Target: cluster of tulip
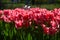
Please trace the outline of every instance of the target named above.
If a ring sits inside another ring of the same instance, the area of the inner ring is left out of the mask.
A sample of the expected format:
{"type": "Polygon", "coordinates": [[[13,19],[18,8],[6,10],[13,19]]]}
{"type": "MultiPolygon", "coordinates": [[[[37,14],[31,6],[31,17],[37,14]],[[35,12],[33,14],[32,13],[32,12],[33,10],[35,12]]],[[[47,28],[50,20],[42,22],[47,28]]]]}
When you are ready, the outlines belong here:
{"type": "Polygon", "coordinates": [[[37,25],[40,25],[42,28],[45,34],[54,34],[59,31],[60,23],[60,9],[49,10],[45,9],[37,8],[31,8],[28,10],[23,9],[19,8],[15,8],[17,9],[12,9],[0,10],[0,20],[4,20],[4,22],[9,22],[7,23],[14,22],[15,23],[15,27],[18,28],[27,27],[32,26],[32,22],[33,23],[37,25]]]}

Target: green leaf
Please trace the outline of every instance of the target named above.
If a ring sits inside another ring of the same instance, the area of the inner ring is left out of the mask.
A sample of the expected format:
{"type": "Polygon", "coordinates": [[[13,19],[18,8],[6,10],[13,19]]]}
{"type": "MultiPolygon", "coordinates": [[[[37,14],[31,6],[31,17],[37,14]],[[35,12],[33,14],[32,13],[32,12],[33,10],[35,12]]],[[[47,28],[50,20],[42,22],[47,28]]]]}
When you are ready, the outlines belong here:
{"type": "Polygon", "coordinates": [[[4,30],[4,35],[7,36],[8,36],[8,32],[4,30]]]}
{"type": "Polygon", "coordinates": [[[27,37],[27,40],[32,40],[32,37],[30,33],[29,33],[27,37]]]}

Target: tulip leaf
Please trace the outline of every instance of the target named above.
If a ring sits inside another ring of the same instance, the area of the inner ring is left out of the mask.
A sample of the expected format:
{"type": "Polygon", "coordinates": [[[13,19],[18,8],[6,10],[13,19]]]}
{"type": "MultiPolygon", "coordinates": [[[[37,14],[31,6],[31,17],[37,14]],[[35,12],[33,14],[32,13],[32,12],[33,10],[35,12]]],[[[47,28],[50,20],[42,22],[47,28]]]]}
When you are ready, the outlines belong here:
{"type": "Polygon", "coordinates": [[[27,37],[27,40],[32,40],[32,37],[30,33],[29,33],[27,37]]]}

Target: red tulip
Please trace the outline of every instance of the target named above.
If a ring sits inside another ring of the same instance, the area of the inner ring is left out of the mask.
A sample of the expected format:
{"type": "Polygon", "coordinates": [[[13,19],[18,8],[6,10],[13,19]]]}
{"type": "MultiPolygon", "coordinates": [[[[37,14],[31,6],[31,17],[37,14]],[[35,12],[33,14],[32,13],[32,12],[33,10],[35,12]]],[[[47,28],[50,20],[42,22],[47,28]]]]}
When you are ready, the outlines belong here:
{"type": "Polygon", "coordinates": [[[17,29],[22,28],[23,24],[23,23],[20,19],[19,21],[15,21],[15,25],[17,29]]]}

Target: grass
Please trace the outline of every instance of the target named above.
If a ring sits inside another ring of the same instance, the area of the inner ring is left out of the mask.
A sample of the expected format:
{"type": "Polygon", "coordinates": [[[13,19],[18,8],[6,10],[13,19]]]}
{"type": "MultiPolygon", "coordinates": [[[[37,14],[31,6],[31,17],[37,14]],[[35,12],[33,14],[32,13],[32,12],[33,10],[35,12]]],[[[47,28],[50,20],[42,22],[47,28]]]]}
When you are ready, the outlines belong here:
{"type": "Polygon", "coordinates": [[[40,8],[45,8],[49,9],[60,8],[59,4],[44,4],[40,6],[42,7],[40,8]]]}
{"type": "MultiPolygon", "coordinates": [[[[44,1],[43,2],[44,4],[39,4],[31,5],[31,7],[35,7],[46,8],[50,10],[50,9],[59,8],[60,8],[60,0],[56,0],[56,3],[54,4],[47,4],[47,1],[45,4],[44,1]]],[[[2,0],[2,1],[5,5],[7,7],[4,7],[8,9],[8,8],[12,9],[16,8],[20,8],[24,7],[25,3],[24,5],[24,1],[23,3],[19,2],[21,3],[16,3],[12,4],[11,1],[12,0],[2,0]]],[[[40,0],[40,2],[41,2],[41,1],[40,0]]]]}
{"type": "MultiPolygon", "coordinates": [[[[46,8],[50,10],[50,9],[59,8],[60,8],[60,4],[39,4],[37,5],[36,3],[35,5],[31,5],[31,7],[35,7],[46,8]]],[[[18,3],[14,4],[5,4],[6,8],[8,9],[8,8],[12,9],[17,8],[23,8],[25,4],[21,3],[18,3]]]]}

